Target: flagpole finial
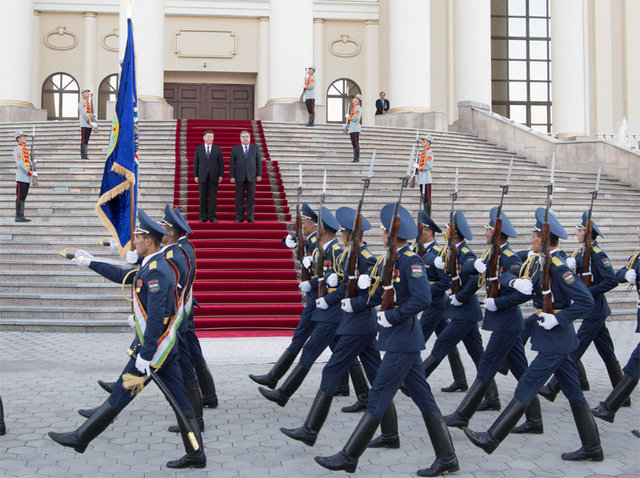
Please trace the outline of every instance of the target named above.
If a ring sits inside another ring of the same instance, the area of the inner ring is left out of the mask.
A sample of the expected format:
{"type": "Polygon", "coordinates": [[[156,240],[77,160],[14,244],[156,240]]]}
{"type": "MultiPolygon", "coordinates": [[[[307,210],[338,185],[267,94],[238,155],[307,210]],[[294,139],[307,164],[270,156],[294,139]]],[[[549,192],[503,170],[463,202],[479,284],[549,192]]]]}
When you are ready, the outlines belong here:
{"type": "Polygon", "coordinates": [[[136,0],[123,0],[127,8],[127,18],[132,18],[132,11],[135,1],[136,0]]]}

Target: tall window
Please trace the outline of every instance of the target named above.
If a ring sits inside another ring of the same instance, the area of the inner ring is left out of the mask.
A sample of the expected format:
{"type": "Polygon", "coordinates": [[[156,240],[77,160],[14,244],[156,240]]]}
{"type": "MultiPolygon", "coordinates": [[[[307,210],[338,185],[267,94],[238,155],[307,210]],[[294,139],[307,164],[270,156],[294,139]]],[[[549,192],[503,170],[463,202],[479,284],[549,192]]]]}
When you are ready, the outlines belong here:
{"type": "Polygon", "coordinates": [[[65,73],[60,72],[50,75],[43,84],[42,91],[42,108],[47,109],[47,120],[77,119],[79,115],[78,110],[78,105],[80,94],[78,83],[73,77],[65,73]]]}
{"type": "Polygon", "coordinates": [[[352,99],[355,95],[361,93],[359,86],[350,79],[343,78],[335,81],[330,85],[327,91],[327,123],[340,123],[344,122],[344,116],[349,110],[352,99]]]}
{"type": "Polygon", "coordinates": [[[543,132],[551,133],[551,81],[549,0],[492,0],[492,109],[499,114],[543,132]]]}
{"type": "Polygon", "coordinates": [[[119,84],[119,74],[113,74],[104,78],[100,84],[98,92],[98,119],[106,119],[106,106],[108,101],[116,101],[119,84]]]}

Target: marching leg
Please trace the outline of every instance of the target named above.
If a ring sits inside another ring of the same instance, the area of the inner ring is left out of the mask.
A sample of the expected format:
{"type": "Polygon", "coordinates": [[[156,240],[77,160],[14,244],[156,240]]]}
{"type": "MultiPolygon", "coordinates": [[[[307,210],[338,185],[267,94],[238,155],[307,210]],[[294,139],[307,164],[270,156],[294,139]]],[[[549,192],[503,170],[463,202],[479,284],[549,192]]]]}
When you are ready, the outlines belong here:
{"type": "Polygon", "coordinates": [[[488,388],[484,400],[480,404],[477,409],[477,411],[499,411],[501,408],[497,386],[494,379],[492,380],[488,388]]]}
{"type": "Polygon", "coordinates": [[[176,469],[189,468],[202,468],[206,467],[206,456],[204,452],[202,437],[197,424],[194,414],[192,409],[184,412],[194,436],[197,446],[197,450],[190,438],[188,431],[183,424],[180,424],[180,431],[184,446],[187,454],[177,460],[167,462],[167,467],[176,469]]]}
{"type": "MultiPolygon", "coordinates": [[[[623,375],[619,361],[611,362],[605,364],[612,386],[615,389],[622,379],[623,375]]],[[[631,404],[630,398],[628,396],[622,405],[624,407],[629,407],[631,404]]],[[[578,370],[580,371],[580,367],[578,370]]]]}
{"type": "MultiPolygon", "coordinates": [[[[203,400],[198,380],[185,380],[184,384],[189,400],[194,411],[194,415],[200,432],[204,432],[203,407],[203,400]]],[[[168,430],[175,433],[180,433],[180,429],[178,425],[171,425],[168,430]]]]}
{"type": "Polygon", "coordinates": [[[462,429],[473,444],[483,449],[486,453],[491,454],[512,430],[524,413],[527,407],[521,402],[517,398],[513,398],[509,404],[505,408],[496,420],[491,426],[487,432],[475,432],[467,428],[462,429]]]}
{"type": "Polygon", "coordinates": [[[574,452],[568,453],[564,453],[560,456],[563,460],[574,461],[582,461],[586,460],[603,461],[604,457],[597,426],[587,402],[579,404],[571,404],[571,408],[581,441],[582,447],[574,452]]]}
{"type": "Polygon", "coordinates": [[[630,375],[624,374],[622,378],[614,389],[604,401],[596,408],[592,410],[593,415],[613,424],[616,413],[629,397],[639,381],[634,379],[630,375]]]}
{"type": "Polygon", "coordinates": [[[327,394],[319,389],[305,421],[302,427],[290,429],[280,427],[280,431],[291,438],[302,442],[309,446],[313,446],[316,442],[317,436],[328,415],[333,398],[333,396],[327,394]]]}
{"type": "Polygon", "coordinates": [[[260,393],[269,400],[278,404],[279,406],[284,407],[290,398],[300,386],[309,372],[310,371],[298,363],[294,369],[284,382],[280,388],[273,390],[268,390],[262,387],[258,388],[260,393]]]}
{"type": "Polygon", "coordinates": [[[197,379],[201,392],[203,406],[209,408],[216,408],[218,405],[218,398],[216,393],[215,384],[211,373],[206,361],[193,364],[197,379]]]}
{"type": "Polygon", "coordinates": [[[448,355],[448,358],[454,381],[450,386],[441,388],[442,392],[468,391],[468,386],[464,367],[462,363],[458,349],[455,346],[448,355]]]}
{"type": "Polygon", "coordinates": [[[459,465],[455,451],[449,431],[439,410],[423,413],[423,418],[433,447],[435,452],[436,458],[432,465],[428,468],[417,470],[417,476],[430,477],[438,476],[446,472],[455,472],[459,470],[459,465]]]}
{"type": "Polygon", "coordinates": [[[393,402],[391,402],[381,420],[381,435],[371,441],[368,447],[373,448],[387,448],[396,449],[400,447],[400,444],[398,432],[397,413],[393,402]]]}
{"type": "Polygon", "coordinates": [[[344,407],[340,410],[345,413],[353,413],[365,410],[367,405],[369,387],[366,379],[364,373],[362,366],[360,364],[349,367],[349,374],[350,374],[357,400],[352,406],[344,407]]]}
{"type": "Polygon", "coordinates": [[[74,448],[77,453],[83,453],[90,442],[105,430],[115,419],[119,412],[115,411],[106,400],[78,429],[72,432],[64,433],[48,432],[49,437],[61,445],[74,448]]]}
{"type": "Polygon", "coordinates": [[[470,420],[477,409],[485,394],[489,386],[476,378],[467,394],[466,394],[454,413],[444,417],[444,420],[448,426],[462,428],[467,427],[470,420]]]}
{"type": "Polygon", "coordinates": [[[250,374],[249,376],[254,382],[272,389],[276,387],[277,383],[284,375],[288,370],[294,361],[297,354],[294,354],[288,350],[290,349],[286,349],[281,355],[268,373],[264,375],[256,375],[250,374]]]}
{"type": "Polygon", "coordinates": [[[543,434],[543,427],[540,402],[538,398],[535,396],[524,414],[526,419],[524,423],[516,427],[510,433],[519,434],[543,434]]]}

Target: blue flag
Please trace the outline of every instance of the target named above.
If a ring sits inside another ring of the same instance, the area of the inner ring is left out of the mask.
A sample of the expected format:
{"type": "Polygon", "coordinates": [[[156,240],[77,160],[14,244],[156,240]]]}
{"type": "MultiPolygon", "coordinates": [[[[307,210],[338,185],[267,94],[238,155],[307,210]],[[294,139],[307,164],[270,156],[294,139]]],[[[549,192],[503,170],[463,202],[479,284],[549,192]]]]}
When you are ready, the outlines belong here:
{"type": "Polygon", "coordinates": [[[134,46],[131,19],[128,19],[127,40],[116,104],[110,139],[99,198],[95,209],[100,219],[117,241],[121,254],[131,247],[130,242],[136,216],[138,192],[138,149],[139,145],[137,97],[134,46]]]}

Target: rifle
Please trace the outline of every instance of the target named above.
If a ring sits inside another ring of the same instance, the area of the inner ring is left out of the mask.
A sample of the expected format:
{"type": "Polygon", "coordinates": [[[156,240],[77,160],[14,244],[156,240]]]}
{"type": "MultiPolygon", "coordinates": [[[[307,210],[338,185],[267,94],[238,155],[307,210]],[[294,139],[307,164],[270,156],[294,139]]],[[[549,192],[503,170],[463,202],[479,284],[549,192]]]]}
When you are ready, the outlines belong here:
{"type": "Polygon", "coordinates": [[[304,84],[303,87],[301,94],[298,101],[302,104],[305,100],[305,90],[308,74],[308,68],[305,68],[304,84]]]}
{"type": "Polygon", "coordinates": [[[318,279],[318,298],[324,297],[327,292],[327,287],[324,281],[324,269],[325,255],[324,246],[322,243],[322,237],[324,234],[324,229],[322,215],[322,210],[325,199],[326,189],[326,168],[324,171],[322,192],[320,199],[320,204],[317,215],[318,216],[317,231],[317,235],[318,243],[316,247],[317,254],[316,257],[315,272],[318,279]]]}
{"type": "MultiPolygon", "coordinates": [[[[304,245],[305,239],[302,227],[302,221],[300,201],[302,190],[302,167],[299,163],[299,185],[297,189],[296,220],[296,234],[297,242],[296,257],[299,262],[301,262],[305,255],[304,245]]],[[[308,269],[302,266],[301,271],[301,281],[308,281],[310,278],[310,273],[308,269]]]]}
{"type": "MultiPolygon", "coordinates": [[[[548,217],[553,198],[555,161],[555,155],[553,155],[552,160],[551,178],[550,182],[547,186],[547,195],[543,227],[542,226],[541,261],[541,267],[542,273],[539,279],[542,286],[543,301],[542,306],[542,312],[546,313],[553,314],[553,297],[550,289],[551,277],[550,234],[550,226],[548,221],[548,217]]],[[[538,321],[545,322],[542,316],[538,321]]]]}
{"type": "Polygon", "coordinates": [[[513,163],[513,158],[512,156],[510,163],[506,184],[501,186],[502,192],[494,224],[494,230],[492,239],[491,252],[489,260],[489,265],[486,272],[487,281],[488,285],[487,290],[487,298],[497,298],[499,295],[499,284],[498,275],[499,271],[500,241],[502,225],[501,213],[503,205],[504,196],[508,193],[513,163]]]}
{"type": "Polygon", "coordinates": [[[458,272],[456,240],[456,228],[454,220],[454,206],[458,193],[458,168],[456,168],[455,185],[454,192],[450,194],[451,198],[451,204],[449,225],[447,234],[447,238],[449,254],[449,259],[446,265],[447,272],[451,279],[451,293],[454,294],[458,293],[461,289],[461,280],[458,272]]]}
{"type": "MultiPolygon", "coordinates": [[[[34,150],[35,138],[36,138],[35,133],[35,126],[32,126],[32,138],[29,155],[30,164],[33,172],[35,173],[37,170],[37,166],[35,158],[34,150]]],[[[39,181],[37,175],[34,175],[32,183],[35,187],[39,186],[39,181]]]]}
{"type": "Polygon", "coordinates": [[[97,122],[94,108],[93,99],[93,93],[90,93],[90,98],[91,118],[91,125],[95,134],[99,133],[99,126],[97,122]]]}
{"type": "Polygon", "coordinates": [[[582,279],[585,286],[590,287],[592,283],[591,261],[592,247],[593,240],[592,239],[593,224],[592,219],[592,213],[594,201],[597,198],[599,187],[601,168],[598,171],[595,188],[591,193],[591,202],[588,210],[587,221],[585,226],[585,230],[582,260],[582,279]]]}
{"type": "Polygon", "coordinates": [[[369,172],[367,177],[363,179],[363,187],[352,229],[349,255],[347,261],[346,273],[348,280],[345,298],[355,298],[357,294],[357,279],[356,272],[358,260],[360,256],[360,249],[363,235],[362,228],[362,224],[363,220],[362,211],[365,193],[369,187],[373,172],[376,150],[374,149],[371,160],[369,172]]]}
{"type": "Polygon", "coordinates": [[[397,239],[400,223],[399,210],[403,192],[408,184],[411,173],[415,149],[414,145],[409,161],[408,169],[405,176],[401,178],[402,180],[399,196],[395,205],[393,217],[388,235],[386,247],[386,253],[382,268],[381,280],[384,290],[380,310],[385,311],[394,307],[394,290],[393,285],[396,257],[397,259],[397,239]]]}

